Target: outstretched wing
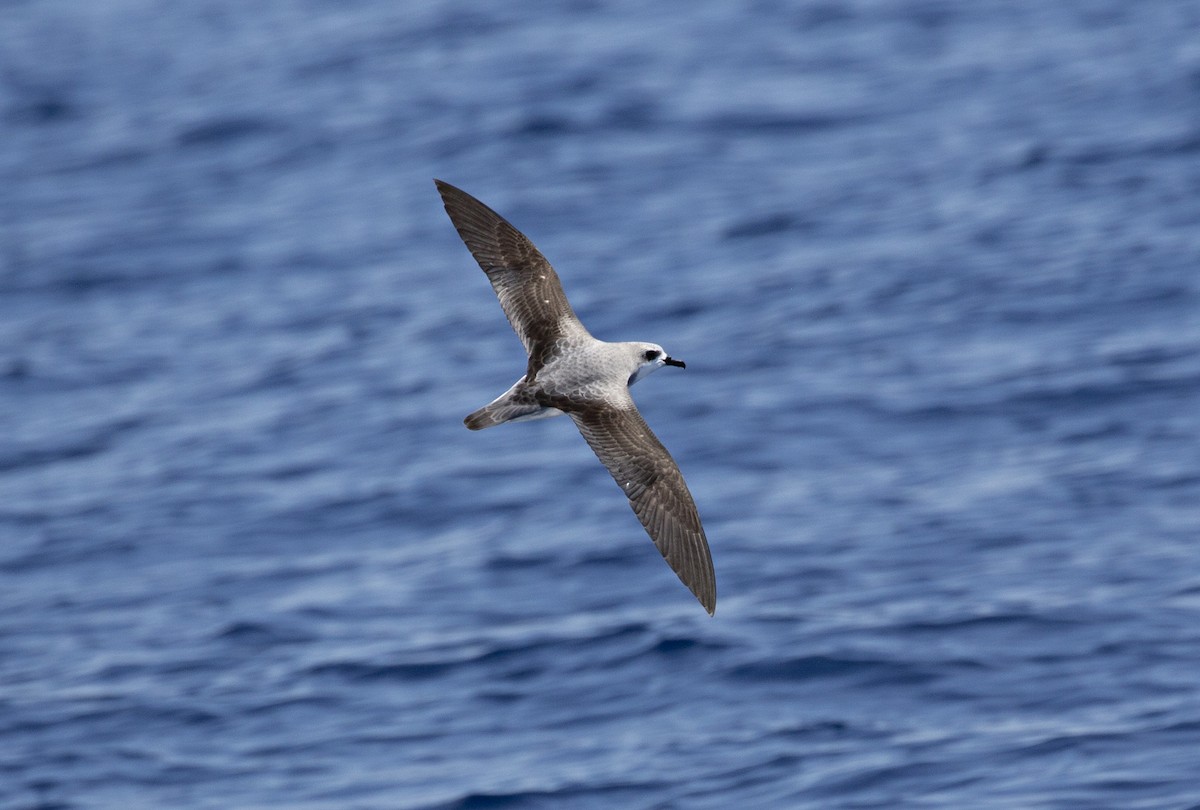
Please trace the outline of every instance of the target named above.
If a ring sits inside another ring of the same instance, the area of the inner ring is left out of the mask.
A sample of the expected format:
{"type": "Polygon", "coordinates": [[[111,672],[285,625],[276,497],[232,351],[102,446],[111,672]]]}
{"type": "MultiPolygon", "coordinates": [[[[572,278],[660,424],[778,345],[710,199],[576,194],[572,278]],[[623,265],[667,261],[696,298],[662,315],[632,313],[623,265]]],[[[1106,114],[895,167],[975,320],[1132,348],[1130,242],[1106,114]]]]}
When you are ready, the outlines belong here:
{"type": "Polygon", "coordinates": [[[649,428],[630,398],[624,407],[600,407],[569,412],[571,417],[590,446],[628,497],[633,510],[668,564],[711,615],[715,612],[716,596],[715,576],[709,548],[695,504],[678,467],[666,449],[649,428]]]}
{"type": "Polygon", "coordinates": [[[587,333],[568,302],[556,272],[528,238],[497,213],[469,194],[440,180],[435,180],[447,213],[460,236],[489,279],[511,325],[521,340],[531,361],[526,377],[531,378],[555,352],[554,342],[564,336],[587,333]]]}

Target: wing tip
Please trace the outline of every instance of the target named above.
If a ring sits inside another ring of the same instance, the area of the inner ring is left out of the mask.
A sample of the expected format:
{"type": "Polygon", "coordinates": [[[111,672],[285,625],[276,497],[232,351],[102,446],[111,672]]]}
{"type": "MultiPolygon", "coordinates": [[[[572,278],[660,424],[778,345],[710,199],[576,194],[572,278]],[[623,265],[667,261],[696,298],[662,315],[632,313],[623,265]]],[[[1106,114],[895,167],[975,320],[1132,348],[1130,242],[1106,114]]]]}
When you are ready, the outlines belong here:
{"type": "Polygon", "coordinates": [[[456,195],[462,195],[466,193],[449,183],[437,178],[432,178],[435,186],[444,203],[448,204],[450,196],[456,195]]]}
{"type": "MultiPolygon", "coordinates": [[[[711,617],[715,615],[717,599],[716,579],[710,553],[705,554],[698,570],[694,568],[686,573],[682,569],[676,571],[680,578],[693,594],[711,617]]],[[[705,539],[703,550],[708,552],[708,547],[705,539]]]]}
{"type": "Polygon", "coordinates": [[[522,238],[526,238],[520,232],[492,208],[464,190],[435,177],[434,182],[446,212],[455,228],[473,254],[479,260],[478,250],[482,248],[495,247],[491,243],[496,239],[495,233],[486,233],[499,223],[509,228],[522,238]]]}
{"type": "Polygon", "coordinates": [[[463,190],[447,182],[434,177],[433,182],[449,214],[452,202],[456,203],[461,206],[466,204],[471,201],[483,205],[479,201],[463,190]]]}

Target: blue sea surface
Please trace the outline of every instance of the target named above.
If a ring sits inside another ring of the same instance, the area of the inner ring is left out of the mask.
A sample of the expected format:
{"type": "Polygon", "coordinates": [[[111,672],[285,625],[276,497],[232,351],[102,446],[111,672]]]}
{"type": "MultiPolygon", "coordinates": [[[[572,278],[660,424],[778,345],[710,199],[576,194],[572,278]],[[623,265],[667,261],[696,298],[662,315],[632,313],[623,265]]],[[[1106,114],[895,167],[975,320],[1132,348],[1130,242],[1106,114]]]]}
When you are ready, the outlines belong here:
{"type": "Polygon", "coordinates": [[[485,808],[1200,808],[1200,6],[1188,0],[806,0],[496,2],[4,0],[0,4],[0,808],[478,809],[485,808]],[[598,338],[654,341],[688,362],[637,385],[635,399],[690,481],[713,549],[720,602],[711,620],[670,571],[569,419],[467,432],[460,421],[522,374],[525,358],[487,283],[443,213],[433,176],[474,193],[525,231],[556,266],[577,312],[598,338]]]}

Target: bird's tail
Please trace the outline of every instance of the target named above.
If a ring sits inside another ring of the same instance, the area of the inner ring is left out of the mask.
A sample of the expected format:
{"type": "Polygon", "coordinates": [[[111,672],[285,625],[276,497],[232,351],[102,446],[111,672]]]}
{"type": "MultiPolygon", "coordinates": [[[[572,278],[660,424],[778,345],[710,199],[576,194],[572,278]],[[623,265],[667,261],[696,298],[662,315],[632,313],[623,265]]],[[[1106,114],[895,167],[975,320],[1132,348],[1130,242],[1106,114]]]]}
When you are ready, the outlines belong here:
{"type": "Polygon", "coordinates": [[[561,414],[560,410],[543,406],[530,397],[527,391],[521,390],[523,379],[492,402],[466,416],[463,423],[471,430],[480,430],[507,422],[531,420],[545,418],[561,414]]]}
{"type": "Polygon", "coordinates": [[[480,430],[503,423],[505,420],[497,410],[494,403],[477,410],[468,415],[464,420],[466,427],[472,430],[480,430]]]}

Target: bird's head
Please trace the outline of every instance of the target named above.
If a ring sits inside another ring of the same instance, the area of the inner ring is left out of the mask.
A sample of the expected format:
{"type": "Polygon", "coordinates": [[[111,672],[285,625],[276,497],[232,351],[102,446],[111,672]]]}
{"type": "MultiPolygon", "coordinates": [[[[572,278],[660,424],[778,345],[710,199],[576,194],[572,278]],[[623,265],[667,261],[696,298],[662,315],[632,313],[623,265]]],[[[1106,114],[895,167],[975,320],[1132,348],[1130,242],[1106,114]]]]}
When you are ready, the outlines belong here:
{"type": "Polygon", "coordinates": [[[685,362],[670,357],[660,345],[648,343],[632,343],[628,345],[633,355],[634,369],[627,384],[631,385],[647,376],[665,365],[686,368],[685,362]]]}

